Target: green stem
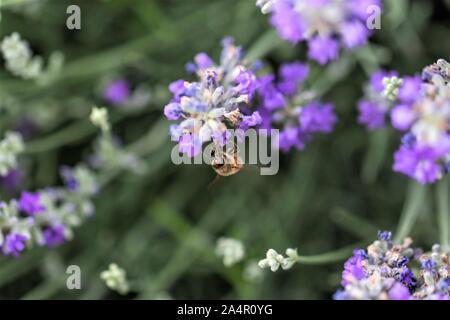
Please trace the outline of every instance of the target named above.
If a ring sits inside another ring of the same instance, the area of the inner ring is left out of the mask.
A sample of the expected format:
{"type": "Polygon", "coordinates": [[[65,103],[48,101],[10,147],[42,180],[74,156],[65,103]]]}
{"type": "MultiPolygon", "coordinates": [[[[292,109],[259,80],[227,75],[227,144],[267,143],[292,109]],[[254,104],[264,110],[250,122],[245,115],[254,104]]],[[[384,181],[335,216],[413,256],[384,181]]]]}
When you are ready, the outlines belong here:
{"type": "Polygon", "coordinates": [[[46,137],[27,143],[25,153],[30,154],[34,153],[45,152],[79,140],[92,134],[97,131],[97,128],[92,125],[88,120],[84,119],[64,129],[46,137]]]}
{"type": "Polygon", "coordinates": [[[443,247],[448,247],[450,244],[450,219],[449,196],[449,182],[447,178],[443,178],[437,185],[436,188],[437,188],[436,193],[436,198],[438,213],[438,224],[440,232],[440,242],[443,247]]]}
{"type": "Polygon", "coordinates": [[[339,60],[332,63],[326,68],[324,72],[320,72],[315,79],[311,79],[312,87],[314,92],[317,97],[325,95],[328,91],[332,89],[336,84],[347,76],[353,69],[355,65],[355,61],[350,54],[344,54],[339,60]]]}
{"type": "Polygon", "coordinates": [[[32,2],[36,2],[39,0],[0,0],[0,8],[12,5],[19,5],[32,2]]]}
{"type": "Polygon", "coordinates": [[[253,62],[262,57],[282,43],[275,30],[270,30],[263,34],[250,48],[245,58],[249,61],[253,62]]]}
{"type": "Polygon", "coordinates": [[[361,245],[361,243],[346,247],[333,251],[317,255],[309,256],[298,256],[295,261],[300,264],[311,265],[317,265],[328,264],[345,260],[346,259],[351,256],[353,250],[361,245]]]}
{"type": "Polygon", "coordinates": [[[379,172],[381,167],[385,160],[389,145],[389,129],[385,128],[380,130],[379,130],[370,135],[369,146],[368,150],[366,154],[363,166],[362,173],[362,178],[365,183],[372,184],[376,181],[379,172]]]}
{"type": "Polygon", "coordinates": [[[359,215],[350,212],[342,208],[335,208],[331,213],[331,219],[336,225],[362,239],[366,239],[370,236],[376,235],[377,231],[380,230],[375,224],[366,220],[359,215]]]}
{"type": "MultiPolygon", "coordinates": [[[[93,134],[100,130],[92,124],[88,119],[83,119],[61,130],[42,138],[31,141],[26,144],[25,154],[31,154],[45,152],[64,146],[68,144],[76,142],[93,134]]],[[[116,116],[112,116],[110,121],[113,125],[123,119],[124,115],[121,114],[116,116]]]]}
{"type": "Polygon", "coordinates": [[[414,181],[411,181],[409,186],[405,204],[404,205],[399,223],[394,241],[399,243],[405,237],[409,235],[416,222],[424,202],[426,198],[426,186],[418,184],[414,181]]]}
{"type": "Polygon", "coordinates": [[[369,76],[380,68],[379,64],[379,60],[375,53],[374,47],[369,44],[363,47],[362,47],[357,50],[355,50],[355,55],[357,60],[361,66],[364,70],[367,76],[369,76]]]}

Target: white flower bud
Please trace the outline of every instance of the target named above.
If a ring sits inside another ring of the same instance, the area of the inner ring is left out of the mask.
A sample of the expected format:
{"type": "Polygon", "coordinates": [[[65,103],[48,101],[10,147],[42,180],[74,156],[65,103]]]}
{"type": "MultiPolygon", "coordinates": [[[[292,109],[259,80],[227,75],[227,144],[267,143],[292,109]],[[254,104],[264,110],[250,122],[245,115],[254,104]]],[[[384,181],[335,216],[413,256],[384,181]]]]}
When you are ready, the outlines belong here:
{"type": "Polygon", "coordinates": [[[273,272],[277,271],[280,267],[284,270],[290,269],[297,261],[298,255],[296,249],[287,248],[286,252],[287,258],[282,255],[277,253],[274,249],[269,249],[266,254],[266,258],[259,261],[258,266],[263,269],[268,268],[273,272]]]}
{"type": "Polygon", "coordinates": [[[104,271],[100,274],[100,278],[104,281],[109,288],[123,295],[127,294],[129,291],[129,286],[128,282],[126,278],[126,273],[123,269],[119,268],[117,264],[113,263],[109,265],[108,270],[104,271]]]}
{"type": "Polygon", "coordinates": [[[264,14],[266,14],[271,13],[274,7],[276,0],[257,0],[256,5],[261,8],[261,12],[264,14]]]}
{"type": "Polygon", "coordinates": [[[216,250],[216,254],[221,257],[223,257],[223,262],[225,266],[229,267],[243,260],[245,253],[245,249],[242,243],[236,239],[228,238],[221,238],[217,240],[216,250]]]}
{"type": "Polygon", "coordinates": [[[41,57],[32,57],[32,53],[27,42],[21,39],[20,35],[16,32],[4,38],[0,45],[0,50],[3,54],[3,56],[6,61],[6,68],[14,75],[27,79],[34,79],[38,77],[42,74],[42,67],[43,63],[41,57]]]}
{"type": "Polygon", "coordinates": [[[15,132],[7,132],[4,139],[0,141],[0,176],[7,174],[10,170],[15,168],[17,165],[17,157],[19,153],[23,152],[24,148],[24,144],[21,135],[15,132]]]}
{"type": "Polygon", "coordinates": [[[100,108],[94,107],[91,112],[90,117],[90,121],[96,126],[100,128],[103,132],[107,132],[110,130],[110,126],[108,118],[108,112],[106,108],[100,108]]]}
{"type": "Polygon", "coordinates": [[[400,86],[403,84],[403,80],[395,76],[390,78],[386,77],[383,80],[383,84],[385,88],[383,94],[386,98],[392,101],[396,100],[398,95],[400,86]]]}

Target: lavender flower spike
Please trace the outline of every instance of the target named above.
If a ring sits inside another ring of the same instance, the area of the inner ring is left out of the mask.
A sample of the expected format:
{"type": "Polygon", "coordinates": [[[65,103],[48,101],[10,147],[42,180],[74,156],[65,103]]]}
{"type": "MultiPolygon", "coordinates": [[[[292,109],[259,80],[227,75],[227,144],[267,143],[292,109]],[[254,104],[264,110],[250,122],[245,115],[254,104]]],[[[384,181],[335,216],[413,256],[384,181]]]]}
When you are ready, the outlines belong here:
{"type": "Polygon", "coordinates": [[[243,113],[243,109],[248,109],[256,87],[256,78],[253,71],[242,58],[242,51],[240,47],[235,46],[231,38],[225,38],[222,43],[222,50],[219,64],[215,64],[205,53],[200,53],[194,58],[194,62],[187,64],[188,71],[197,75],[198,80],[194,82],[189,82],[182,80],[175,81],[169,87],[173,97],[170,103],[165,106],[164,113],[168,120],[181,122],[170,127],[171,140],[178,142],[179,152],[186,154],[191,158],[200,153],[203,144],[211,141],[216,145],[223,146],[227,141],[227,129],[245,128],[259,124],[260,117],[256,114],[250,117],[243,113]]]}
{"type": "Polygon", "coordinates": [[[6,256],[19,257],[22,252],[33,245],[52,247],[58,246],[72,237],[73,228],[80,225],[82,221],[92,214],[93,208],[90,198],[98,189],[94,176],[85,168],[80,166],[74,169],[64,168],[63,173],[63,179],[68,185],[64,187],[54,188],[49,188],[32,193],[28,192],[23,192],[19,200],[13,199],[8,202],[0,201],[0,251],[6,256]]]}
{"type": "Polygon", "coordinates": [[[395,72],[386,73],[382,71],[374,74],[366,91],[365,98],[358,103],[359,114],[358,121],[370,130],[375,130],[384,126],[386,116],[389,115],[392,127],[397,130],[403,135],[400,146],[394,155],[393,170],[409,177],[422,184],[430,184],[440,180],[450,169],[450,133],[449,129],[450,117],[450,64],[443,59],[439,59],[436,63],[425,68],[422,72],[422,76],[415,75],[398,78],[395,72]]]}
{"type": "Polygon", "coordinates": [[[307,66],[298,62],[281,65],[277,81],[275,81],[275,76],[271,74],[261,77],[258,81],[258,92],[261,98],[261,105],[259,110],[262,118],[262,127],[267,128],[272,128],[280,130],[276,147],[286,152],[294,148],[298,150],[302,150],[307,142],[311,140],[314,135],[318,133],[330,133],[337,119],[334,113],[332,104],[325,104],[318,101],[313,93],[304,89],[303,84],[308,75],[309,70],[307,66]]]}
{"type": "Polygon", "coordinates": [[[270,21],[282,38],[294,44],[305,40],[309,47],[308,57],[323,65],[337,58],[341,48],[350,50],[365,44],[371,33],[367,25],[370,10],[374,5],[381,9],[381,0],[317,0],[313,1],[295,0],[257,0],[256,5],[261,8],[263,14],[271,14],[270,21]]]}
{"type": "Polygon", "coordinates": [[[433,246],[432,251],[424,254],[420,249],[411,248],[412,240],[407,238],[400,244],[393,244],[390,232],[383,231],[378,233],[378,239],[365,250],[359,249],[355,250],[352,257],[345,261],[341,284],[343,288],[334,293],[333,298],[337,300],[450,300],[450,274],[449,251],[444,250],[438,245],[433,246]],[[412,266],[418,264],[420,269],[415,275],[412,266]]]}

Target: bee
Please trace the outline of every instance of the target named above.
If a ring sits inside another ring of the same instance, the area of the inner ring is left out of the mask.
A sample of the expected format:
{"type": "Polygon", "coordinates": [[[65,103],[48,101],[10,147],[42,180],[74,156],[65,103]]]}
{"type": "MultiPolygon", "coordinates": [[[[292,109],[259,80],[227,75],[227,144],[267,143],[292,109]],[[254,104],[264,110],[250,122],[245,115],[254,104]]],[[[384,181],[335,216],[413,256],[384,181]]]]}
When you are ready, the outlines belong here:
{"type": "Polygon", "coordinates": [[[231,176],[237,173],[242,170],[243,166],[243,161],[239,156],[237,150],[237,146],[238,145],[234,144],[224,152],[217,147],[213,152],[214,157],[211,163],[213,169],[217,174],[217,175],[222,177],[231,176]]]}

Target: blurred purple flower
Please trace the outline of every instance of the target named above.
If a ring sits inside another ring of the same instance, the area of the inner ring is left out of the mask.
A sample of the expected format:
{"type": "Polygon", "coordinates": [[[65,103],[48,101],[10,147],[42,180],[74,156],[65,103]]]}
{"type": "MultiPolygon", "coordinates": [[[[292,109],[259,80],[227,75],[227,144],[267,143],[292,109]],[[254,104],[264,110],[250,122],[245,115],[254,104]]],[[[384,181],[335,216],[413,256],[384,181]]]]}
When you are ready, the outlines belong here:
{"type": "Polygon", "coordinates": [[[389,299],[392,300],[409,300],[410,298],[410,294],[408,288],[402,284],[398,282],[396,282],[393,287],[389,290],[389,299]]]}
{"type": "Polygon", "coordinates": [[[428,183],[433,183],[441,177],[442,173],[442,167],[436,162],[440,156],[435,150],[429,147],[422,147],[415,145],[412,147],[401,146],[399,150],[395,153],[394,158],[393,170],[404,174],[414,179],[423,184],[428,183]]]}
{"type": "Polygon", "coordinates": [[[420,76],[415,76],[413,77],[404,77],[403,80],[403,85],[400,87],[398,97],[401,101],[405,103],[409,103],[412,102],[420,97],[421,93],[422,84],[422,80],[420,76]]]}
{"type": "Polygon", "coordinates": [[[10,233],[5,237],[2,249],[4,255],[7,256],[19,257],[20,253],[25,249],[25,244],[24,242],[28,240],[28,237],[18,233],[10,233]]]}
{"type": "Polygon", "coordinates": [[[316,0],[312,1],[294,0],[268,0],[266,1],[258,1],[256,4],[262,8],[264,13],[271,13],[270,21],[277,30],[280,37],[294,44],[304,40],[308,43],[309,48],[308,57],[323,65],[338,58],[340,48],[352,49],[365,44],[371,33],[367,26],[367,20],[370,15],[375,13],[370,10],[371,6],[376,5],[382,9],[380,0],[349,0],[345,1],[337,0],[316,0]]]}
{"type": "Polygon", "coordinates": [[[409,105],[398,105],[393,108],[390,115],[392,124],[393,127],[398,130],[403,131],[410,129],[410,128],[412,124],[416,119],[416,114],[409,105]]]}
{"type": "Polygon", "coordinates": [[[306,106],[302,109],[299,117],[299,122],[303,131],[310,133],[328,133],[332,131],[333,127],[337,120],[337,119],[333,111],[333,104],[321,104],[315,101],[306,106]]]}
{"type": "Polygon", "coordinates": [[[310,40],[309,43],[308,57],[322,65],[326,64],[330,61],[337,59],[339,50],[339,45],[337,41],[331,38],[327,37],[315,37],[310,40]]]}
{"type": "Polygon", "coordinates": [[[104,90],[103,93],[103,99],[107,102],[115,105],[119,105],[125,103],[128,99],[130,95],[130,89],[129,84],[126,80],[120,79],[119,79],[108,84],[104,90]]]}
{"type": "Polygon", "coordinates": [[[55,224],[57,225],[46,227],[43,231],[43,236],[45,245],[49,247],[53,247],[57,246],[61,244],[65,241],[64,230],[64,226],[61,224],[55,224]]]}
{"type": "Polygon", "coordinates": [[[386,112],[383,107],[376,103],[365,100],[361,100],[358,104],[358,109],[359,113],[358,118],[358,123],[366,126],[368,130],[374,130],[379,129],[384,127],[385,121],[385,116],[386,112]]]}
{"type": "Polygon", "coordinates": [[[308,75],[309,69],[307,65],[297,62],[289,63],[283,64],[280,68],[279,76],[280,74],[280,80],[277,87],[283,94],[290,96],[294,95],[298,89],[298,85],[304,81],[308,75]]]}
{"type": "Polygon", "coordinates": [[[41,204],[40,199],[40,194],[36,193],[22,192],[21,196],[19,200],[19,209],[24,213],[30,216],[33,216],[44,211],[45,207],[41,204]]]}

